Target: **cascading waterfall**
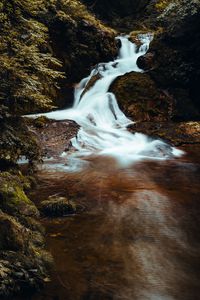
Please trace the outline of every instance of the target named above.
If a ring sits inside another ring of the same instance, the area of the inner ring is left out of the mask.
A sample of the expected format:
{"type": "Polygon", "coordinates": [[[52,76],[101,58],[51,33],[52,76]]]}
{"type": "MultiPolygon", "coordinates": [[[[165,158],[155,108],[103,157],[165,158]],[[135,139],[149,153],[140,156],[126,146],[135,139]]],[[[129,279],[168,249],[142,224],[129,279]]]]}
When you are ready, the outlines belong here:
{"type": "Polygon", "coordinates": [[[73,120],[78,123],[81,127],[76,137],[71,140],[73,147],[78,151],[66,154],[69,161],[93,155],[110,156],[116,158],[121,166],[127,166],[135,161],[142,159],[166,159],[175,156],[180,156],[182,151],[172,147],[160,140],[152,140],[145,135],[138,133],[132,134],[127,130],[127,126],[134,122],[125,116],[119,107],[115,95],[109,91],[110,84],[119,76],[131,71],[142,72],[138,67],[136,63],[139,56],[143,55],[147,52],[150,43],[153,37],[150,33],[138,36],[142,44],[138,50],[137,45],[129,41],[128,36],[120,36],[116,38],[121,41],[121,46],[118,58],[112,62],[104,63],[100,63],[91,73],[88,77],[83,79],[76,88],[74,94],[74,104],[71,109],[59,110],[44,114],[31,115],[34,117],[44,115],[55,120],[64,120],[68,119],[73,120]],[[85,89],[90,80],[94,75],[98,75],[98,79],[91,88],[87,92],[85,89]]]}

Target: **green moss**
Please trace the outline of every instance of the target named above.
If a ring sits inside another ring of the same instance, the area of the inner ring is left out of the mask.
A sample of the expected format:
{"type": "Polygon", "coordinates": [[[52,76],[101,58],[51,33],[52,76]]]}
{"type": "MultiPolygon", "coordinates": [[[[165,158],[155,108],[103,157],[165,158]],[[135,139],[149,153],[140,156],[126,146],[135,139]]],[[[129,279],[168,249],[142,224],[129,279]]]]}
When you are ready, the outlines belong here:
{"type": "Polygon", "coordinates": [[[69,214],[72,214],[76,212],[76,205],[72,202],[67,199],[68,198],[60,197],[50,197],[49,199],[41,202],[41,211],[45,216],[52,217],[60,217],[65,216],[69,214]]]}
{"type": "Polygon", "coordinates": [[[30,215],[35,215],[39,214],[35,206],[27,196],[24,191],[25,190],[23,189],[28,187],[28,181],[21,175],[13,175],[7,172],[2,172],[4,173],[0,173],[0,209],[13,215],[20,214],[30,215]]]}
{"type": "Polygon", "coordinates": [[[30,121],[33,121],[31,122],[35,127],[40,128],[44,127],[49,121],[49,120],[48,118],[44,116],[41,116],[39,117],[30,121]]]}

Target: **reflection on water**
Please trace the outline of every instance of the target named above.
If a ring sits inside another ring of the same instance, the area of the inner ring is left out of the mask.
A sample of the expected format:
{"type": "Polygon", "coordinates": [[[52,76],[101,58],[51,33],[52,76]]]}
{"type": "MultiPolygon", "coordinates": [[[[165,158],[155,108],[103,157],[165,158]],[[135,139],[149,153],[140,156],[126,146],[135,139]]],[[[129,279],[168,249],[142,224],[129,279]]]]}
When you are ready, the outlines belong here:
{"type": "Polygon", "coordinates": [[[115,166],[113,162],[106,160],[94,160],[86,170],[78,174],[69,174],[50,171],[43,171],[40,175],[40,185],[33,196],[41,200],[52,194],[60,193],[76,199],[78,203],[85,207],[85,211],[75,216],[63,219],[43,220],[47,230],[47,239],[48,247],[54,256],[56,265],[52,275],[52,280],[40,295],[35,295],[31,300],[158,300],[193,300],[200,299],[200,237],[199,233],[200,223],[199,174],[198,154],[199,146],[192,157],[166,162],[149,162],[139,163],[132,168],[119,170],[115,166]]]}

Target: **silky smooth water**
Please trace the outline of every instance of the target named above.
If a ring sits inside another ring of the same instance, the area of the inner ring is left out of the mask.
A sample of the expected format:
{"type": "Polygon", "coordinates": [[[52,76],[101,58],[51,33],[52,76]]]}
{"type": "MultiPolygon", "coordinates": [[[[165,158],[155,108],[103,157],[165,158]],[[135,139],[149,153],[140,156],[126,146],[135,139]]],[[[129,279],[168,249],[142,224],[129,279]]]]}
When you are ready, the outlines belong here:
{"type": "Polygon", "coordinates": [[[61,120],[68,119],[73,120],[81,126],[79,131],[76,137],[72,139],[72,145],[77,151],[70,154],[64,153],[69,165],[73,166],[78,165],[77,160],[89,157],[94,155],[114,157],[118,162],[120,166],[127,166],[138,160],[145,159],[157,159],[161,160],[179,156],[183,153],[177,149],[170,146],[160,140],[152,139],[143,134],[137,133],[133,134],[128,131],[127,126],[134,122],[127,118],[118,106],[117,100],[114,94],[108,91],[112,82],[119,76],[132,71],[137,72],[143,72],[137,65],[137,60],[139,56],[143,55],[148,51],[149,45],[153,37],[151,34],[138,35],[142,45],[139,47],[135,44],[129,41],[128,36],[122,36],[116,37],[121,43],[118,58],[111,62],[105,63],[101,63],[93,69],[90,75],[82,80],[76,88],[74,94],[74,104],[71,109],[59,110],[44,114],[31,115],[33,117],[44,115],[52,119],[61,120]],[[96,75],[99,77],[94,84],[89,90],[85,90],[92,77],[96,75]]]}

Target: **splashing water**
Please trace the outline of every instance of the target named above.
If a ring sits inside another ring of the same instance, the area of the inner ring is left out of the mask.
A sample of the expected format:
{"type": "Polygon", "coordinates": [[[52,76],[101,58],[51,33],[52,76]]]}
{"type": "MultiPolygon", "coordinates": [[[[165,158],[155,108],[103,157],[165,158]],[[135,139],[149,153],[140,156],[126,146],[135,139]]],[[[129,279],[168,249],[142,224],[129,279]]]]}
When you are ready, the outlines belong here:
{"type": "Polygon", "coordinates": [[[150,43],[153,37],[150,33],[138,36],[142,44],[139,49],[135,44],[129,41],[128,36],[120,36],[116,38],[122,42],[118,58],[112,62],[104,63],[100,63],[91,73],[88,77],[83,79],[75,90],[74,95],[74,103],[73,108],[69,109],[54,111],[46,114],[32,115],[32,117],[43,115],[56,120],[64,120],[68,119],[73,120],[78,123],[81,127],[76,137],[71,140],[73,146],[77,151],[71,154],[66,154],[69,160],[95,155],[101,155],[114,157],[119,162],[120,166],[127,166],[141,159],[167,159],[173,156],[180,156],[182,151],[172,147],[160,140],[152,140],[145,135],[138,133],[132,134],[127,130],[127,126],[133,123],[130,119],[128,119],[120,109],[114,94],[108,91],[112,82],[119,76],[132,71],[139,72],[143,72],[138,67],[136,63],[139,56],[143,55],[148,51],[150,43]],[[85,89],[91,78],[96,75],[100,78],[87,92],[85,89]]]}

